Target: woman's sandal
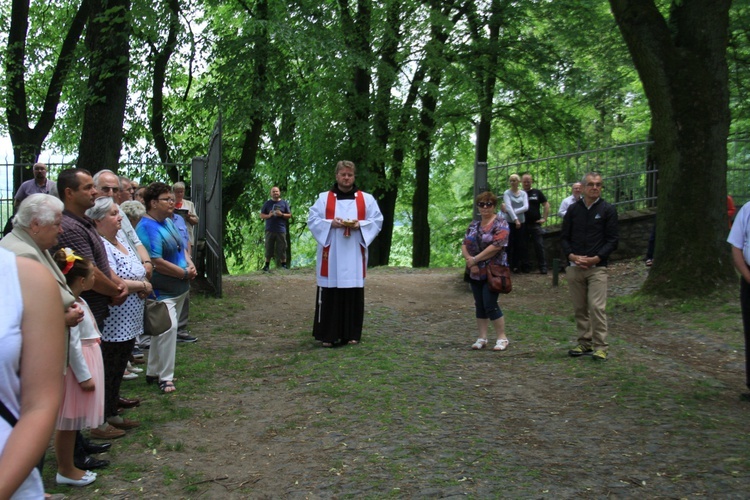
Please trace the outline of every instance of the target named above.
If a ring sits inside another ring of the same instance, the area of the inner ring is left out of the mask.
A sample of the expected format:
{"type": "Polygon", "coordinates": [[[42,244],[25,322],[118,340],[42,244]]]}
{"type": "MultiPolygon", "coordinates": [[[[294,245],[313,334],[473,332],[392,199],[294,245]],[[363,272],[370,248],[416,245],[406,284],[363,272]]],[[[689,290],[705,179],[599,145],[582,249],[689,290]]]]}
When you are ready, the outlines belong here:
{"type": "Polygon", "coordinates": [[[471,348],[477,350],[486,347],[487,343],[487,339],[480,338],[479,337],[474,344],[472,344],[471,348]]]}
{"type": "Polygon", "coordinates": [[[162,393],[171,393],[176,391],[176,388],[174,384],[171,380],[165,380],[159,382],[159,389],[160,389],[162,393]]]}
{"type": "Polygon", "coordinates": [[[498,339],[493,349],[495,351],[502,351],[506,350],[509,344],[509,340],[507,339],[498,339]]]}
{"type": "Polygon", "coordinates": [[[355,345],[359,343],[357,340],[350,340],[349,339],[348,344],[353,345],[355,345]]]}
{"type": "Polygon", "coordinates": [[[333,347],[333,343],[325,342],[323,342],[322,345],[322,347],[327,348],[331,348],[333,347]]]}

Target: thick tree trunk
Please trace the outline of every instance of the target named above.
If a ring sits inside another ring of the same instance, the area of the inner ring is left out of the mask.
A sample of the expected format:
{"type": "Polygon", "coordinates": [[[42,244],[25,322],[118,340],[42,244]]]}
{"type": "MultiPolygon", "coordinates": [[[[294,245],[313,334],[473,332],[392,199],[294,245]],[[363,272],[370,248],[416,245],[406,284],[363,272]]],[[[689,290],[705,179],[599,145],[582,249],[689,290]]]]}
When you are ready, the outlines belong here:
{"type": "Polygon", "coordinates": [[[655,159],[659,169],[657,235],[654,263],[643,291],[664,296],[702,296],[709,290],[735,280],[729,248],[725,241],[727,233],[726,190],[727,153],[726,146],[730,121],[726,56],[730,0],[689,0],[672,3],[669,20],[665,20],[652,0],[610,0],[611,7],[640,76],[651,109],[655,159]]]}
{"type": "Polygon", "coordinates": [[[78,166],[87,169],[93,173],[103,169],[117,171],[122,144],[124,116],[127,98],[130,61],[130,0],[91,0],[91,10],[86,37],[86,43],[89,53],[89,65],[88,98],[85,108],[79,152],[78,166]]]}

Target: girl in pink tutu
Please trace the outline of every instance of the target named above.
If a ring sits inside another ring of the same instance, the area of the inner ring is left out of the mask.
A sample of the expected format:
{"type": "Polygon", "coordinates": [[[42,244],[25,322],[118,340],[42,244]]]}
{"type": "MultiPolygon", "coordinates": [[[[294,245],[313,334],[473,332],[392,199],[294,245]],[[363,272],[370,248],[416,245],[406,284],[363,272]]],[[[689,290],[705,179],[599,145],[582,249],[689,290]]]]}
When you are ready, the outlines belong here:
{"type": "Polygon", "coordinates": [[[86,428],[96,428],[104,422],[104,398],[103,367],[101,351],[99,344],[101,335],[91,312],[85,300],[80,297],[81,292],[89,290],[94,286],[94,274],[92,264],[86,259],[73,253],[69,248],[59,249],[54,257],[79,305],[84,312],[83,320],[76,326],[70,328],[69,357],[69,365],[65,375],[63,400],[58,413],[57,430],[54,441],[58,466],[56,483],[77,486],[85,486],[95,481],[96,473],[79,469],[74,464],[74,450],[77,431],[86,428]]]}

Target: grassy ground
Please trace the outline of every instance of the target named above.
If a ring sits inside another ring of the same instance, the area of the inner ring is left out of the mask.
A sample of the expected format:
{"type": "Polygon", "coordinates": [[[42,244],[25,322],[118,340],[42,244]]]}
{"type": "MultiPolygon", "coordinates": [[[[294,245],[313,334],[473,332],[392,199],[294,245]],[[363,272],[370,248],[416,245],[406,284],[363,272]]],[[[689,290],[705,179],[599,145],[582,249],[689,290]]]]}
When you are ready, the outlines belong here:
{"type": "MultiPolygon", "coordinates": [[[[612,358],[605,364],[565,356],[576,335],[565,283],[556,289],[542,276],[518,276],[512,294],[502,299],[512,346],[504,353],[468,349],[475,336],[471,300],[457,270],[375,270],[368,279],[366,330],[362,345],[322,350],[310,336],[313,288],[309,270],[231,278],[223,300],[195,297],[191,306],[191,324],[199,343],[178,346],[176,395],[164,396],[139,381],[124,383],[124,395],[144,398],[144,404],[130,415],[144,424],[116,442],[109,456],[114,463],[87,489],[47,488],[71,493],[73,498],[151,497],[264,498],[503,497],[568,498],[613,496],[647,498],[706,496],[743,499],[750,487],[750,440],[746,430],[748,406],[736,401],[744,383],[744,356],[739,327],[739,307],[733,290],[694,302],[658,302],[631,294],[643,277],[643,271],[628,263],[610,283],[614,296],[609,305],[612,358]]],[[[49,485],[54,473],[54,452],[49,452],[45,476],[49,485]]]]}

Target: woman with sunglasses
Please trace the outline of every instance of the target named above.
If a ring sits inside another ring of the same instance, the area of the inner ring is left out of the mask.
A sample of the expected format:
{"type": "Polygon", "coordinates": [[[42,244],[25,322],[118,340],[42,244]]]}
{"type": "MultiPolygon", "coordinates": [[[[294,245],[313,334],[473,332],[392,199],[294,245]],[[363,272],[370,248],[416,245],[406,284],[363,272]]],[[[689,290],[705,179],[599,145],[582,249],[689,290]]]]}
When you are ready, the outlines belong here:
{"type": "Polygon", "coordinates": [[[462,254],[466,261],[466,265],[469,271],[470,283],[474,298],[479,337],[473,345],[471,349],[481,349],[487,346],[487,337],[490,320],[497,336],[497,340],[493,350],[504,351],[509,343],[505,331],[505,322],[503,313],[498,304],[498,293],[490,291],[487,281],[487,267],[490,263],[507,266],[507,258],[504,249],[508,244],[509,234],[508,224],[503,218],[496,215],[495,208],[497,204],[497,197],[491,192],[487,191],[477,196],[476,202],[481,218],[472,222],[468,227],[462,246],[462,254]]]}

